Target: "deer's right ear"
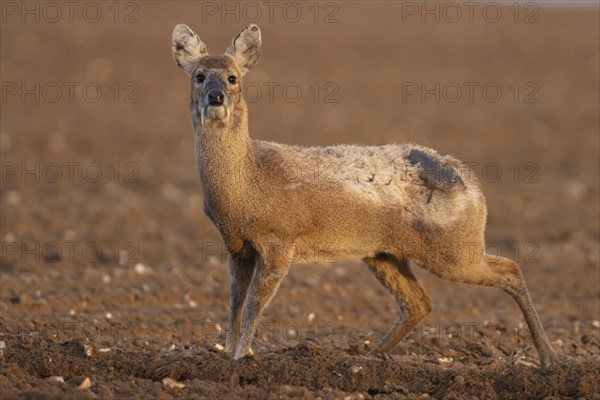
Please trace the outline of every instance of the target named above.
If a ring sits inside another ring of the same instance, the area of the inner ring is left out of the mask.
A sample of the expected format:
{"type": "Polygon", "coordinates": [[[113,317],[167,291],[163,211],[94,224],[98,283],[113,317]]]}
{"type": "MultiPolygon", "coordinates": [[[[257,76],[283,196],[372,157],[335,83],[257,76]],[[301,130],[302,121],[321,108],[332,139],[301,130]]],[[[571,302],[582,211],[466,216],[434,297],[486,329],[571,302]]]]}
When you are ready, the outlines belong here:
{"type": "Polygon", "coordinates": [[[226,55],[232,58],[239,68],[242,75],[249,71],[258,61],[261,55],[262,48],[261,41],[261,35],[259,27],[255,24],[251,24],[245,28],[234,38],[232,43],[225,52],[226,55]]]}
{"type": "Polygon", "coordinates": [[[208,54],[206,46],[200,39],[197,34],[190,29],[186,24],[179,24],[174,27],[172,38],[172,53],[177,65],[183,69],[188,75],[192,75],[194,64],[200,59],[208,54]]]}

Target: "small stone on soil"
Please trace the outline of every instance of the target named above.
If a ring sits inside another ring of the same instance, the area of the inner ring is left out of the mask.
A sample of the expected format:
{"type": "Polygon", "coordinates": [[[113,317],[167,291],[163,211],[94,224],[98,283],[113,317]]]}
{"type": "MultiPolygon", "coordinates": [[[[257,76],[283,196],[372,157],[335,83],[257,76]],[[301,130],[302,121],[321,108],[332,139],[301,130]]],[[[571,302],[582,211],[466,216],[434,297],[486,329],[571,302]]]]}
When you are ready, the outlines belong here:
{"type": "Polygon", "coordinates": [[[587,350],[583,347],[581,346],[577,346],[575,352],[576,355],[583,356],[587,356],[588,354],[587,350]]]}
{"type": "Polygon", "coordinates": [[[529,367],[534,368],[538,366],[532,362],[526,360],[522,358],[518,358],[515,362],[515,364],[520,364],[529,367]]]}
{"type": "Polygon", "coordinates": [[[588,191],[587,187],[584,183],[577,181],[572,181],[565,184],[565,192],[570,199],[576,201],[581,201],[586,195],[588,191]]]}
{"type": "Polygon", "coordinates": [[[356,366],[352,366],[351,370],[353,374],[355,374],[359,372],[359,371],[363,369],[361,366],[360,366],[354,365],[356,366]]]}
{"type": "Polygon", "coordinates": [[[22,196],[19,192],[15,190],[10,190],[6,195],[6,202],[12,205],[17,205],[21,203],[22,196]]]}
{"type": "Polygon", "coordinates": [[[162,381],[163,386],[169,388],[183,388],[186,386],[185,385],[172,379],[167,377],[168,378],[164,378],[162,381]]]}
{"type": "Polygon", "coordinates": [[[440,364],[447,365],[451,364],[453,361],[454,360],[450,357],[441,357],[437,359],[440,364]]]}
{"type": "Polygon", "coordinates": [[[140,263],[137,263],[134,267],[135,272],[138,274],[144,274],[150,271],[148,269],[144,264],[140,263]]]}
{"type": "Polygon", "coordinates": [[[89,389],[91,386],[91,382],[89,378],[87,377],[86,377],[83,382],[79,385],[78,384],[78,389],[85,390],[85,389],[89,389]]]}

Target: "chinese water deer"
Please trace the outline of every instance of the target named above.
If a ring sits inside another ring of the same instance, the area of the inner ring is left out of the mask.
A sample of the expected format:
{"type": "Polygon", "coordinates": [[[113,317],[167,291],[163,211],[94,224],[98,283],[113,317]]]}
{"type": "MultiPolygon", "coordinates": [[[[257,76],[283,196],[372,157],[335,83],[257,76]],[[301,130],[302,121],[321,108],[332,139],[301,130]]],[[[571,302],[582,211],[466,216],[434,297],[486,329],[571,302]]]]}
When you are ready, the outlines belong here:
{"type": "Polygon", "coordinates": [[[191,83],[190,111],[194,129],[197,166],[204,195],[205,212],[220,231],[229,253],[229,271],[231,282],[231,309],[225,349],[237,359],[251,352],[251,343],[261,314],[276,292],[292,263],[325,262],[362,258],[378,279],[398,301],[401,315],[398,321],[369,354],[388,352],[431,310],[431,300],[413,274],[409,260],[445,279],[500,288],[514,298],[526,319],[543,368],[551,366],[556,358],[533,306],[518,265],[509,259],[485,255],[484,239],[486,208],[484,197],[476,181],[465,174],[460,162],[424,147],[408,144],[373,147],[342,145],[327,147],[300,147],[250,139],[248,128],[248,110],[242,94],[242,78],[259,60],[261,53],[261,34],[257,25],[250,25],[238,34],[223,55],[208,55],[206,46],[188,26],[180,24],[173,31],[172,50],[175,61],[189,76],[191,83]]]}

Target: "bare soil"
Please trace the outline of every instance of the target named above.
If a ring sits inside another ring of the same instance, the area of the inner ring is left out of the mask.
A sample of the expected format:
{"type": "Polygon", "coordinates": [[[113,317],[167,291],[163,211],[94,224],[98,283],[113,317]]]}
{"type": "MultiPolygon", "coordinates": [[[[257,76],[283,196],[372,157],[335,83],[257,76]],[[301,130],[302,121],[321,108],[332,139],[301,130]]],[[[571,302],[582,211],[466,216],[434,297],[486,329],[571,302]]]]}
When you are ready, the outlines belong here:
{"type": "Polygon", "coordinates": [[[443,398],[600,398],[599,146],[599,8],[537,5],[536,22],[524,23],[524,8],[516,22],[507,6],[499,23],[488,22],[477,12],[472,23],[464,17],[457,23],[408,16],[399,3],[340,2],[337,8],[321,9],[316,22],[311,3],[298,3],[304,14],[298,23],[288,22],[276,11],[271,22],[263,6],[263,59],[245,78],[248,91],[252,137],[302,145],[415,142],[470,163],[484,186],[489,210],[487,237],[491,250],[520,263],[536,308],[561,361],[554,369],[542,372],[520,311],[509,296],[497,290],[443,281],[421,270],[415,271],[432,297],[434,310],[391,354],[375,358],[363,355],[393,324],[399,314],[394,300],[360,262],[294,266],[263,318],[253,355],[234,363],[223,353],[229,293],[225,251],[218,233],[204,214],[195,165],[192,131],[188,113],[189,81],[170,59],[170,36],[173,25],[184,21],[197,31],[212,52],[221,52],[245,23],[244,17],[208,15],[201,2],[140,2],[120,13],[115,24],[109,2],[99,3],[104,15],[97,24],[83,20],[80,13],[69,23],[66,12],[58,22],[25,20],[8,14],[1,27],[1,78],[3,86],[0,147],[2,158],[0,300],[0,397],[5,398],[443,398]],[[407,90],[423,85],[435,93],[409,95],[407,90]],[[472,102],[468,97],[467,81],[475,83],[472,102]],[[74,99],[69,99],[68,82],[74,82],[74,99]],[[97,102],[92,91],[98,85],[103,91],[97,102]],[[499,85],[503,91],[499,99],[491,91],[499,85]],[[122,23],[131,12],[138,22],[122,23]],[[338,22],[322,23],[332,12],[338,22]],[[465,90],[455,102],[456,85],[465,90]],[[35,93],[23,94],[22,82],[35,93]],[[64,89],[57,100],[56,85],[64,89]]]}

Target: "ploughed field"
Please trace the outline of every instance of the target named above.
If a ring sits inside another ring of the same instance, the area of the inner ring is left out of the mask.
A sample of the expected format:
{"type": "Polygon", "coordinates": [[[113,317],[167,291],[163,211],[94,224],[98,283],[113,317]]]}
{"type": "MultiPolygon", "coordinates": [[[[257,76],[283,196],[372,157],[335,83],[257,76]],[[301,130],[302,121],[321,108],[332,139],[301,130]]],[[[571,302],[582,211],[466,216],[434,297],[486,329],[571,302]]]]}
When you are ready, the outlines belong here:
{"type": "Polygon", "coordinates": [[[449,22],[449,9],[435,17],[395,3],[296,3],[302,12],[296,23],[291,9],[274,8],[271,18],[264,3],[260,21],[246,8],[223,15],[217,3],[136,2],[115,10],[102,2],[99,22],[88,22],[77,8],[70,22],[66,8],[57,22],[48,22],[49,10],[39,20],[7,11],[1,29],[2,106],[0,147],[2,156],[0,300],[0,397],[5,398],[205,397],[310,398],[519,398],[574,397],[598,398],[600,341],[599,214],[599,33],[597,8],[505,8],[496,23],[476,7],[471,23],[464,5],[458,22],[449,22]],[[558,367],[542,373],[522,315],[511,298],[499,290],[446,282],[415,268],[432,299],[433,311],[391,354],[377,358],[364,355],[398,318],[397,304],[361,262],[294,266],[263,317],[252,355],[234,363],[224,353],[229,290],[225,250],[217,231],[205,215],[195,167],[192,131],[188,113],[189,83],[170,57],[170,34],[175,23],[185,22],[200,35],[210,52],[222,52],[246,22],[258,22],[263,34],[263,56],[257,67],[245,77],[252,137],[301,145],[417,143],[464,160],[482,183],[488,202],[487,250],[519,262],[543,325],[561,361],[558,367]]]}

